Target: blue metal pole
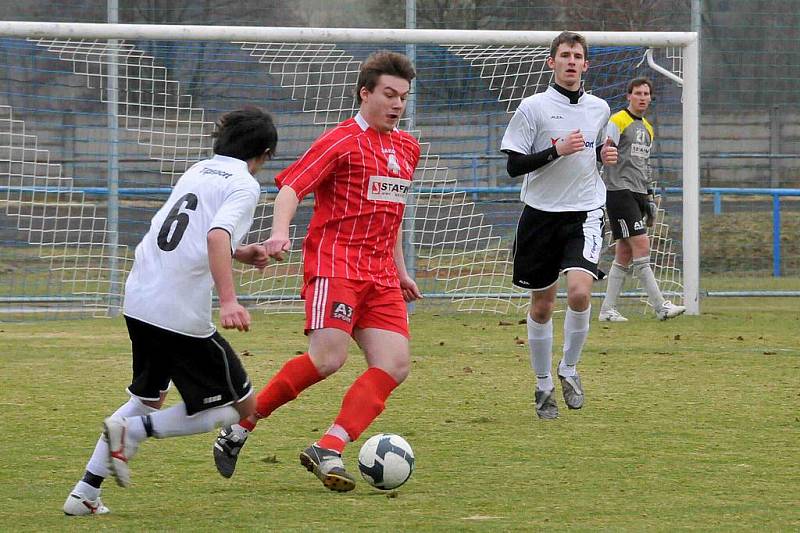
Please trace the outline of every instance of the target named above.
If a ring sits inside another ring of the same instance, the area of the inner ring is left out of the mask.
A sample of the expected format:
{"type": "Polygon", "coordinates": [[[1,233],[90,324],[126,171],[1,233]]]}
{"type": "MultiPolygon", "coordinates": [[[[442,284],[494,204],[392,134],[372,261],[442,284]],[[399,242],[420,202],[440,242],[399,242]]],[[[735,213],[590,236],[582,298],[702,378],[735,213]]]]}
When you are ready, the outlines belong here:
{"type": "Polygon", "coordinates": [[[773,277],[781,277],[781,220],[780,211],[781,207],[780,196],[774,193],[773,198],[773,277]]]}

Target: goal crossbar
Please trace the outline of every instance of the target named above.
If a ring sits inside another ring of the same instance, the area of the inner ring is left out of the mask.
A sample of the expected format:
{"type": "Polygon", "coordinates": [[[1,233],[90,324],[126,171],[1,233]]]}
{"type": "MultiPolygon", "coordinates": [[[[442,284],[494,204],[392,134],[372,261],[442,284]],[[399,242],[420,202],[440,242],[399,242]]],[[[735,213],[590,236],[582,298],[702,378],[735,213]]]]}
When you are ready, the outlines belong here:
{"type": "MultiPolygon", "coordinates": [[[[554,31],[449,30],[431,29],[312,28],[288,27],[122,24],[39,22],[1,21],[0,26],[0,36],[10,37],[84,39],[246,41],[256,41],[314,43],[348,42],[392,44],[468,44],[529,46],[550,43],[560,32],[554,31]]],[[[696,41],[698,35],[694,32],[608,32],[589,31],[581,32],[593,46],[628,46],[683,47],[696,41]]]]}

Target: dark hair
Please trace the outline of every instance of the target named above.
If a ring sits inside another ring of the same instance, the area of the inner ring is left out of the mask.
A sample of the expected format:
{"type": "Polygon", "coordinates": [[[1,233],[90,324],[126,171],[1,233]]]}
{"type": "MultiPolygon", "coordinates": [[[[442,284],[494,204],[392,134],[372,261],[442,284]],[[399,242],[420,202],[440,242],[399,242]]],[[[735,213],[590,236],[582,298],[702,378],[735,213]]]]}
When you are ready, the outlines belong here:
{"type": "Polygon", "coordinates": [[[218,120],[213,136],[215,138],[213,149],[215,154],[231,157],[245,161],[260,156],[267,150],[274,155],[278,139],[277,131],[270,114],[253,105],[227,113],[218,120]]]}
{"type": "Polygon", "coordinates": [[[627,90],[627,94],[632,94],[633,90],[637,87],[643,85],[647,85],[649,88],[652,96],[654,90],[652,81],[646,77],[637,77],[632,80],[628,83],[627,90]]]}
{"type": "Polygon", "coordinates": [[[361,66],[356,87],[356,98],[358,103],[361,103],[360,89],[364,86],[370,93],[374,90],[379,77],[384,74],[405,79],[410,83],[416,76],[415,70],[410,60],[405,55],[384,50],[376,52],[367,57],[361,66]]]}
{"type": "Polygon", "coordinates": [[[551,44],[549,57],[554,58],[558,48],[562,44],[567,44],[571,47],[579,43],[582,47],[584,52],[584,58],[588,60],[588,45],[586,39],[581,35],[577,33],[567,31],[563,31],[553,40],[551,44]]]}

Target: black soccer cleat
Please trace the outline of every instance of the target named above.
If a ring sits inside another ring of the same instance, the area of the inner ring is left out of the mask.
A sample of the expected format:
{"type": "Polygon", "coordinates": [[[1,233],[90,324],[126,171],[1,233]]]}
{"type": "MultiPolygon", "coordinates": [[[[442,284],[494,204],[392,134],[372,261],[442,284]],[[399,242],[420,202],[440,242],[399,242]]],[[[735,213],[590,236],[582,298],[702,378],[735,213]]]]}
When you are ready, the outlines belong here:
{"type": "Polygon", "coordinates": [[[220,475],[226,478],[230,478],[234,473],[239,454],[247,439],[249,433],[244,429],[233,429],[230,425],[220,429],[219,434],[215,440],[213,450],[215,465],[220,475]]]}

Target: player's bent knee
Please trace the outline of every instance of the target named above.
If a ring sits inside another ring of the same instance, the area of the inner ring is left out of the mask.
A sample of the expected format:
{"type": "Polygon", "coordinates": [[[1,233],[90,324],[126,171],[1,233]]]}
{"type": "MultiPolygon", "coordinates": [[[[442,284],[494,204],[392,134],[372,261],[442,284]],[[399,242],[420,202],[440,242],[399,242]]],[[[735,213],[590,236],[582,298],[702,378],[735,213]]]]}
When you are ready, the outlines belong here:
{"type": "Polygon", "coordinates": [[[344,364],[347,358],[347,352],[345,351],[341,352],[337,350],[322,350],[322,351],[309,354],[313,364],[321,376],[326,377],[338,371],[344,364]]]}
{"type": "Polygon", "coordinates": [[[382,369],[385,371],[399,384],[403,382],[408,376],[410,372],[410,358],[406,357],[404,358],[398,357],[393,360],[391,365],[387,368],[382,369]]]}

